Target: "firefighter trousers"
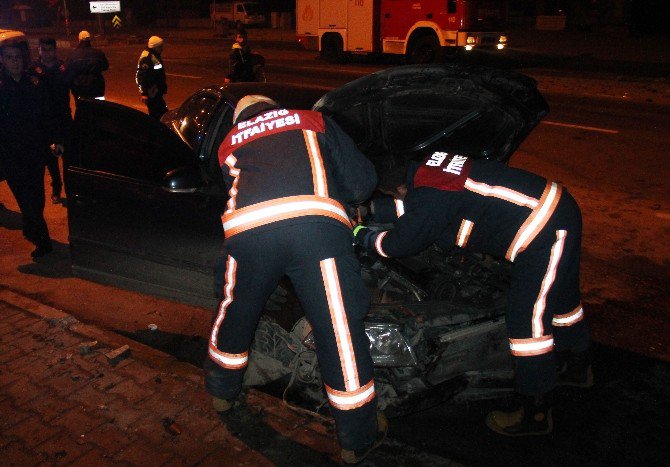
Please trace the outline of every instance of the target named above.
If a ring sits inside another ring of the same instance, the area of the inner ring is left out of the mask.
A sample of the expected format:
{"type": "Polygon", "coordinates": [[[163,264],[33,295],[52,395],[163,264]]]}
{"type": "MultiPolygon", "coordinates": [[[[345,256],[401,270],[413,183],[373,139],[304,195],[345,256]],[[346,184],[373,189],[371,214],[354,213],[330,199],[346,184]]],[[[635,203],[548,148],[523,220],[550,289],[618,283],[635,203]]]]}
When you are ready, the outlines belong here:
{"type": "Polygon", "coordinates": [[[564,190],[555,212],[541,233],[525,251],[518,255],[512,267],[511,282],[506,320],[515,372],[516,388],[519,393],[526,395],[539,395],[549,392],[556,385],[556,365],[554,352],[572,351],[577,352],[586,351],[589,346],[588,330],[580,298],[579,277],[581,241],[581,215],[578,205],[566,190],[564,190]]]}
{"type": "Polygon", "coordinates": [[[372,361],[369,352],[369,343],[364,328],[364,319],[369,309],[369,293],[361,278],[358,261],[354,255],[351,232],[341,226],[323,222],[310,222],[283,226],[267,231],[256,232],[227,240],[225,248],[225,284],[223,288],[223,297],[213,324],[209,345],[209,358],[206,364],[206,388],[214,397],[232,399],[239,393],[252,339],[263,307],[282,276],[287,275],[291,281],[308,320],[313,328],[320,370],[337,428],[338,438],[342,448],[355,450],[367,447],[374,441],[376,434],[376,400],[372,361]]]}

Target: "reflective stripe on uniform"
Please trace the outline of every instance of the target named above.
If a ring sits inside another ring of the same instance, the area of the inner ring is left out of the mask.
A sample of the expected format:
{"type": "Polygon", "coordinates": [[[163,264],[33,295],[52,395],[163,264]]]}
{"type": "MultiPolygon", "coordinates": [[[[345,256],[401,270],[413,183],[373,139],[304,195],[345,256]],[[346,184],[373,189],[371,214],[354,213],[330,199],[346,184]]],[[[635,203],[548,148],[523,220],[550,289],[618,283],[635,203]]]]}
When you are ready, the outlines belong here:
{"type": "Polygon", "coordinates": [[[524,251],[544,227],[552,215],[560,199],[562,191],[562,187],[554,182],[548,182],[537,206],[530,214],[518,231],[509,248],[505,256],[509,261],[513,262],[518,254],[524,251]]]}
{"type": "Polygon", "coordinates": [[[338,391],[324,384],[329,401],[332,406],[340,410],[351,410],[362,406],[373,400],[375,396],[374,380],[371,380],[370,382],[354,391],[338,391]]]}
{"type": "Polygon", "coordinates": [[[462,247],[466,247],[471,232],[474,225],[473,221],[463,219],[460,226],[456,239],[457,246],[462,247]]]}
{"type": "Polygon", "coordinates": [[[355,356],[349,328],[348,321],[341,292],[340,284],[335,261],[332,257],[320,261],[320,266],[327,299],[335,338],[342,371],[346,391],[355,391],[360,387],[355,356]]]}
{"type": "Polygon", "coordinates": [[[465,182],[464,186],[467,189],[483,196],[494,197],[522,206],[528,207],[532,209],[536,208],[538,204],[538,200],[535,198],[527,196],[524,194],[508,188],[500,186],[493,186],[478,182],[477,182],[469,178],[465,182]]]}
{"type": "Polygon", "coordinates": [[[405,212],[404,208],[404,204],[403,200],[398,199],[394,199],[394,202],[396,210],[396,214],[398,218],[402,216],[405,212]]]}
{"type": "Polygon", "coordinates": [[[211,332],[208,353],[211,359],[220,366],[227,369],[238,369],[243,368],[247,365],[248,359],[248,351],[238,354],[233,354],[220,351],[217,346],[218,336],[221,325],[224,320],[228,306],[233,302],[236,279],[237,262],[230,254],[227,259],[225,276],[226,282],[224,288],[224,299],[220,304],[218,313],[211,332]]]}
{"type": "Polygon", "coordinates": [[[298,217],[315,215],[329,217],[339,221],[351,229],[351,222],[346,212],[340,203],[332,199],[311,195],[299,195],[270,200],[254,204],[231,212],[226,211],[222,217],[225,238],[229,238],[247,230],[279,221],[298,217]]]}
{"type": "Polygon", "coordinates": [[[575,309],[570,312],[566,314],[558,315],[554,315],[552,322],[553,326],[560,327],[570,326],[580,321],[584,318],[584,313],[583,308],[581,302],[575,309]]]}
{"type": "Polygon", "coordinates": [[[314,194],[321,197],[328,197],[328,188],[323,161],[315,132],[311,130],[303,130],[303,132],[312,170],[312,174],[314,187],[314,194]]]}
{"type": "Polygon", "coordinates": [[[375,248],[378,254],[383,257],[388,257],[388,256],[384,251],[382,247],[382,244],[383,238],[387,235],[388,231],[385,231],[378,234],[376,239],[375,240],[375,248]]]}
{"type": "Polygon", "coordinates": [[[553,336],[549,335],[535,338],[519,339],[509,339],[510,345],[510,351],[512,355],[526,357],[539,355],[551,352],[554,346],[553,336]]]}
{"type": "Polygon", "coordinates": [[[546,307],[546,298],[554,282],[564,247],[566,234],[566,230],[560,230],[556,232],[556,240],[551,249],[550,257],[548,266],[540,287],[538,297],[533,306],[532,327],[532,337],[541,337],[544,331],[543,324],[543,318],[546,307]]]}
{"type": "Polygon", "coordinates": [[[227,208],[225,213],[230,213],[234,211],[236,206],[236,197],[238,193],[237,187],[240,173],[240,169],[236,168],[235,165],[237,163],[237,159],[231,154],[225,159],[224,164],[229,167],[229,174],[233,177],[233,181],[229,190],[229,199],[227,203],[227,208]]]}

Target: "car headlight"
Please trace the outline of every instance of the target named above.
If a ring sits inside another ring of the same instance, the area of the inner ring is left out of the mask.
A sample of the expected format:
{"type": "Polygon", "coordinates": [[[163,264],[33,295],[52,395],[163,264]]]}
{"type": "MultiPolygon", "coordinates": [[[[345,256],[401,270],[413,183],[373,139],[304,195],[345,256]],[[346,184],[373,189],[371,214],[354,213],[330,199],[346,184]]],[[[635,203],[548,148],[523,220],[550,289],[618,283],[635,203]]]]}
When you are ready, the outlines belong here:
{"type": "Polygon", "coordinates": [[[404,367],[417,365],[417,360],[409,344],[400,331],[398,327],[394,325],[373,323],[365,323],[365,330],[370,342],[370,350],[374,365],[380,367],[404,367]]]}
{"type": "Polygon", "coordinates": [[[466,44],[475,44],[476,42],[476,40],[474,36],[467,36],[466,40],[466,44]]]}

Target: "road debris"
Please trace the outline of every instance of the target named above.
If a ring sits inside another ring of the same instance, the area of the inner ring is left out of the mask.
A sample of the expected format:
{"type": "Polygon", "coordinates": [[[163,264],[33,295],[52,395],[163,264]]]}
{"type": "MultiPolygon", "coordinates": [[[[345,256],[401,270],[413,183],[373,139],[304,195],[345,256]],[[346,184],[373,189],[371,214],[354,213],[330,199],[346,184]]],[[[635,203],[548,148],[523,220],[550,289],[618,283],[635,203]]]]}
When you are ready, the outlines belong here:
{"type": "Polygon", "coordinates": [[[99,341],[95,340],[97,341],[91,341],[85,342],[79,345],[78,350],[79,354],[82,355],[86,355],[90,354],[97,345],[99,341]]]}
{"type": "Polygon", "coordinates": [[[171,435],[173,436],[177,436],[181,434],[182,432],[181,428],[174,419],[167,417],[162,420],[164,429],[171,435]]]}
{"type": "Polygon", "coordinates": [[[127,344],[109,352],[105,353],[105,355],[109,361],[110,365],[114,366],[126,358],[130,357],[130,348],[127,344]]]}

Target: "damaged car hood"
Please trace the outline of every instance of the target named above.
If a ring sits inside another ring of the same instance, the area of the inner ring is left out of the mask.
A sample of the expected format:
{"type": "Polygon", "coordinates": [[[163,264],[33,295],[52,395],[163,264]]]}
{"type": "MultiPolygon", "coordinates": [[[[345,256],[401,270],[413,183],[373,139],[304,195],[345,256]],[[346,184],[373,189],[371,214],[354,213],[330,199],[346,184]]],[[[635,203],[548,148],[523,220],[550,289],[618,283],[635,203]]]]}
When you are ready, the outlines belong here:
{"type": "Polygon", "coordinates": [[[549,111],[548,105],[537,89],[536,80],[514,72],[477,66],[476,65],[446,64],[402,66],[380,71],[356,80],[326,94],[314,105],[314,109],[331,116],[354,140],[362,151],[373,160],[377,169],[382,172],[391,169],[390,165],[405,163],[409,160],[421,160],[436,150],[451,152],[476,158],[485,158],[506,162],[530,132],[549,111]]]}

